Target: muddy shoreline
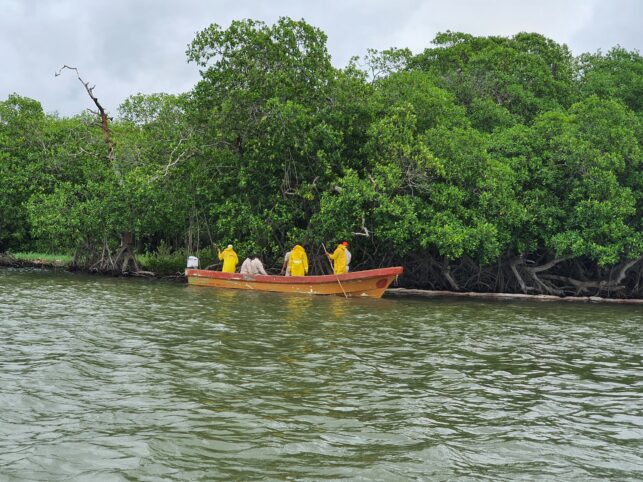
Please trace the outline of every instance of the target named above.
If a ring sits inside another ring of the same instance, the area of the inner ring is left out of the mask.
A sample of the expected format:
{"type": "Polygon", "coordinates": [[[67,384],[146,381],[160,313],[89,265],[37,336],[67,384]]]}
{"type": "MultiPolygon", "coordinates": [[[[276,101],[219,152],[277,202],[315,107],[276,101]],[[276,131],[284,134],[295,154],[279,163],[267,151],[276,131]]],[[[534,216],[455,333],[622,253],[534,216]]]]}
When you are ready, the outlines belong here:
{"type": "Polygon", "coordinates": [[[148,271],[135,272],[124,275],[115,275],[107,273],[103,273],[96,271],[77,269],[72,268],[68,263],[62,262],[54,262],[47,260],[38,259],[34,260],[27,260],[17,259],[11,256],[4,254],[0,254],[0,268],[22,268],[45,269],[74,272],[100,276],[113,277],[137,278],[174,281],[187,283],[187,279],[183,274],[165,275],[156,274],[148,271]]]}

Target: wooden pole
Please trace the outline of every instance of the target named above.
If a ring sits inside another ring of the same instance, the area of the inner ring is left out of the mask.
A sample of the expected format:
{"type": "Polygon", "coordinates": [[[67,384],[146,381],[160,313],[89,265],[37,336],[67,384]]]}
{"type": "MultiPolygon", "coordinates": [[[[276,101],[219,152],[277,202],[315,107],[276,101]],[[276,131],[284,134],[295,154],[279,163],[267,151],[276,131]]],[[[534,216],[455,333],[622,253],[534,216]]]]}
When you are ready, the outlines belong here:
{"type": "MultiPolygon", "coordinates": [[[[327,256],[330,265],[332,270],[336,277],[338,283],[345,297],[348,298],[348,297],[341,283],[337,274],[335,273],[333,265],[331,262],[330,258],[327,256]]],[[[327,251],[325,246],[322,242],[322,246],[326,255],[329,255],[328,251],[327,251]]]]}

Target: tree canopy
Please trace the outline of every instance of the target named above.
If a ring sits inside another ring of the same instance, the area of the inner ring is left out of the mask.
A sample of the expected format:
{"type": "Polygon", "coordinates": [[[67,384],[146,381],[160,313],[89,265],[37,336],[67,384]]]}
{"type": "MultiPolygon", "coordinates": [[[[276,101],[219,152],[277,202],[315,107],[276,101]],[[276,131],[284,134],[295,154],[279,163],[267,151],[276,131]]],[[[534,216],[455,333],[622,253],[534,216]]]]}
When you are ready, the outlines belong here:
{"type": "Polygon", "coordinates": [[[186,49],[187,60],[200,68],[201,80],[183,95],[136,94],[124,101],[110,125],[114,153],[108,155],[99,120],[89,112],[66,119],[44,113],[38,101],[13,94],[0,103],[0,251],[27,249],[76,251],[112,249],[122,231],[133,232],[139,252],[176,251],[182,256],[230,242],[242,253],[257,252],[272,266],[296,241],[308,247],[314,272],[326,270],[319,246],[349,240],[355,269],[402,263],[407,271],[402,283],[415,287],[564,294],[643,295],[643,220],[643,60],[639,53],[616,47],[606,53],[586,53],[575,58],[566,46],[535,33],[520,33],[512,37],[479,37],[457,32],[438,33],[432,45],[416,55],[404,48],[374,51],[340,69],[332,66],[324,32],[304,21],[281,18],[273,26],[254,20],[235,20],[226,28],[214,24],[198,33],[186,49]]]}

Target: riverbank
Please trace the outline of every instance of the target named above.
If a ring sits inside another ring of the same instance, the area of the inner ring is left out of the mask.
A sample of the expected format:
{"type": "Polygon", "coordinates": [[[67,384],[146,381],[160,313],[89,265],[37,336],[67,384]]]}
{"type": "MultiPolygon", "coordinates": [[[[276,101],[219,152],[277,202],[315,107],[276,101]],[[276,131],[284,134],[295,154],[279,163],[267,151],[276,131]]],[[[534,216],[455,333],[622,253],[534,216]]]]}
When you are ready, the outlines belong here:
{"type": "MultiPolygon", "coordinates": [[[[562,297],[549,295],[533,295],[510,293],[489,293],[444,291],[398,288],[390,288],[386,290],[386,296],[407,297],[442,298],[464,298],[503,301],[511,301],[518,300],[552,302],[602,303],[611,304],[643,305],[643,299],[629,299],[609,298],[594,296],[583,297],[575,296],[562,297]]],[[[59,256],[35,256],[30,259],[26,259],[27,256],[0,254],[0,267],[72,270],[67,259],[59,256]]],[[[176,281],[184,283],[188,280],[182,274],[159,274],[148,271],[143,271],[139,274],[133,272],[130,276],[145,278],[176,281]]]]}
{"type": "Polygon", "coordinates": [[[70,257],[49,255],[33,253],[22,253],[12,254],[0,253],[0,267],[29,268],[41,268],[64,269],[69,269],[70,261],[70,257]]]}
{"type": "MultiPolygon", "coordinates": [[[[20,253],[12,254],[0,253],[0,267],[18,268],[50,269],[72,271],[83,271],[75,269],[71,266],[71,257],[48,255],[40,255],[36,253],[32,255],[28,253],[20,253]]],[[[130,272],[127,276],[142,278],[146,278],[164,280],[172,280],[182,282],[187,282],[185,276],[180,273],[156,273],[149,271],[130,272]]],[[[103,275],[102,273],[91,271],[85,271],[90,274],[103,275]]]]}

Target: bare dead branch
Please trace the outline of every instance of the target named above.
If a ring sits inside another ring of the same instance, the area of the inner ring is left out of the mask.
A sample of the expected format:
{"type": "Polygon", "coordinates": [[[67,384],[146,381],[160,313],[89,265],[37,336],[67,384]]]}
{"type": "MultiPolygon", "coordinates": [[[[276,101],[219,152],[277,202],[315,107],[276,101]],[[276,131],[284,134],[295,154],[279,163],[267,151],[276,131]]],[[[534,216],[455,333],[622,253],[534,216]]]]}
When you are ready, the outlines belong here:
{"type": "Polygon", "coordinates": [[[616,277],[613,282],[618,285],[622,282],[626,275],[629,270],[641,261],[643,260],[643,256],[638,258],[630,261],[623,264],[618,272],[616,277]]]}
{"type": "MultiPolygon", "coordinates": [[[[56,77],[61,75],[62,71],[66,69],[75,71],[79,81],[83,86],[95,105],[97,107],[101,122],[101,128],[105,142],[108,148],[108,154],[107,158],[114,167],[115,152],[114,149],[114,144],[108,124],[109,118],[106,111],[94,94],[95,85],[90,87],[89,82],[84,81],[81,77],[78,68],[64,65],[55,74],[56,77]]],[[[120,175],[118,175],[118,176],[120,180],[120,175]]]]}
{"type": "Polygon", "coordinates": [[[561,258],[556,258],[542,265],[534,267],[529,267],[528,270],[534,273],[545,271],[550,269],[556,265],[571,258],[570,256],[566,256],[561,258]]]}
{"type": "Polygon", "coordinates": [[[361,227],[362,231],[360,232],[353,232],[352,234],[356,236],[360,236],[369,237],[370,235],[370,233],[368,229],[365,225],[365,219],[363,215],[362,219],[362,223],[361,227]]]}

